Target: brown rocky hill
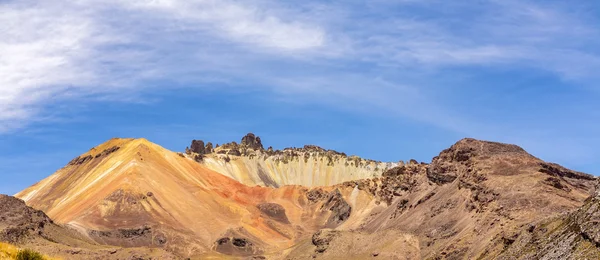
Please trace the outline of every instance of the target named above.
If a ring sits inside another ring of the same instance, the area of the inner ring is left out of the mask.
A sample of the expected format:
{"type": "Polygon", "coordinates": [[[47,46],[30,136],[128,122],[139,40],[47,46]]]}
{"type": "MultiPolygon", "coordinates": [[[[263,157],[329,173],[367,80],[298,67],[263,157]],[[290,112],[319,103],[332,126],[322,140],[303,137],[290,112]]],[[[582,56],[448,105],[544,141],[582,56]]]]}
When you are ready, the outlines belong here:
{"type": "Polygon", "coordinates": [[[4,195],[0,195],[0,241],[43,252],[49,255],[64,259],[171,259],[178,259],[175,255],[159,249],[135,248],[125,248],[105,246],[97,244],[88,236],[82,234],[76,230],[70,229],[56,224],[43,212],[29,207],[21,200],[11,196],[4,195]]]}
{"type": "Polygon", "coordinates": [[[183,257],[212,258],[253,256],[270,259],[362,259],[376,257],[387,259],[492,259],[506,255],[516,244],[527,225],[577,210],[593,192],[596,180],[593,176],[566,169],[558,165],[545,162],[529,154],[518,146],[465,138],[443,151],[428,164],[412,160],[408,163],[384,163],[366,160],[313,146],[276,151],[264,148],[259,137],[247,135],[240,144],[232,143],[217,147],[195,141],[185,154],[171,152],[144,139],[113,139],[72,160],[69,164],[44,180],[16,195],[29,205],[45,212],[63,227],[76,230],[94,244],[163,249],[183,257]]]}
{"type": "MultiPolygon", "coordinates": [[[[552,216],[563,214],[578,208],[594,189],[595,180],[593,176],[569,170],[557,165],[544,162],[527,153],[518,146],[470,139],[463,139],[433,159],[430,165],[413,163],[389,170],[380,178],[348,182],[338,186],[368,191],[374,198],[373,202],[378,205],[359,221],[346,226],[348,230],[339,230],[338,235],[346,232],[366,234],[380,233],[378,244],[394,243],[395,237],[383,235],[391,230],[417,237],[421,257],[427,259],[495,259],[519,237],[519,229],[528,224],[552,216]]],[[[331,249],[340,252],[352,252],[352,246],[331,249]]],[[[296,254],[302,255],[301,249],[296,254]]],[[[319,251],[317,244],[314,249],[319,251]]],[[[372,252],[378,254],[387,252],[372,252]]]]}

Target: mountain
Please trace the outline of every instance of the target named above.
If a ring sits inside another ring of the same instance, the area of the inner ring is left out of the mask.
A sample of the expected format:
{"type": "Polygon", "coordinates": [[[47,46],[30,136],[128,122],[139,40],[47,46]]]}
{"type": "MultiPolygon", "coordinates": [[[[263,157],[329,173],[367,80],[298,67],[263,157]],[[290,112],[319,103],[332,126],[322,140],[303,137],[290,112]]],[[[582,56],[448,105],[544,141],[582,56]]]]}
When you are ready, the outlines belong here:
{"type": "Polygon", "coordinates": [[[463,139],[442,152],[428,164],[415,161],[392,163],[377,162],[313,146],[276,150],[263,147],[261,138],[249,133],[238,143],[234,142],[218,146],[195,139],[185,153],[171,152],[144,139],[111,139],[74,159],[56,173],[16,195],[32,207],[45,212],[64,228],[76,230],[94,244],[163,249],[182,257],[214,258],[227,257],[252,257],[272,259],[362,259],[370,257],[406,259],[490,259],[507,256],[520,240],[526,226],[546,219],[575,213],[595,190],[596,177],[540,160],[518,146],[472,139],[463,139]]]}
{"type": "Polygon", "coordinates": [[[303,186],[286,186],[279,188],[247,186],[210,169],[180,153],[171,152],[144,139],[113,139],[74,159],[56,173],[16,195],[32,206],[45,212],[57,222],[92,235],[92,239],[99,243],[121,246],[147,246],[164,248],[183,256],[191,256],[209,254],[213,251],[237,255],[247,255],[277,252],[294,244],[298,239],[308,236],[323,227],[337,227],[349,216],[351,207],[368,199],[365,191],[354,194],[353,205],[349,205],[344,197],[350,197],[351,190],[340,191],[331,187],[319,188],[314,194],[303,186]]]}
{"type": "Polygon", "coordinates": [[[427,258],[472,259],[476,258],[495,259],[512,240],[515,232],[519,227],[554,214],[568,212],[582,205],[583,201],[593,192],[596,181],[593,176],[569,170],[558,165],[545,162],[529,154],[518,146],[472,139],[463,139],[441,153],[428,165],[411,165],[399,167],[386,172],[378,183],[371,180],[360,180],[358,185],[374,191],[375,196],[386,202],[383,208],[361,223],[362,230],[369,232],[392,229],[415,235],[419,238],[421,255],[427,258]]]}

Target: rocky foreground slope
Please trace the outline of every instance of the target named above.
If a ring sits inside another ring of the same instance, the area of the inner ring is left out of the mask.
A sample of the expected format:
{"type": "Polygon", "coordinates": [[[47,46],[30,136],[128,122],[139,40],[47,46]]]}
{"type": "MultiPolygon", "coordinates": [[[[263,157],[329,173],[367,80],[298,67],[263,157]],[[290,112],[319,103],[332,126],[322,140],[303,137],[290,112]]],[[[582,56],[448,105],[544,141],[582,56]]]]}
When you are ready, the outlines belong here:
{"type": "MultiPolygon", "coordinates": [[[[565,250],[569,252],[598,252],[594,228],[597,200],[589,197],[594,193],[596,180],[593,176],[570,170],[534,157],[518,146],[465,138],[443,151],[428,164],[415,162],[392,164],[366,160],[312,146],[277,151],[263,148],[261,140],[253,135],[246,135],[240,144],[232,143],[216,147],[196,140],[185,153],[174,153],[144,139],[113,139],[72,160],[69,164],[46,179],[17,194],[30,206],[45,212],[65,229],[76,230],[93,245],[155,248],[192,258],[250,257],[273,259],[361,259],[378,257],[384,259],[487,259],[520,257],[533,260],[543,253],[539,248],[553,248],[546,238],[556,237],[555,241],[563,241],[565,236],[573,239],[569,245],[580,246],[588,251],[565,250]],[[540,254],[532,256],[530,249],[540,254]]],[[[549,259],[560,259],[551,254],[544,254],[549,259]]],[[[576,258],[577,254],[563,255],[576,258]]]]}
{"type": "Polygon", "coordinates": [[[582,207],[572,212],[555,216],[539,221],[527,224],[521,228],[520,232],[515,233],[510,239],[510,244],[501,255],[500,259],[600,259],[600,195],[597,191],[595,195],[587,199],[582,207]]]}
{"type": "Polygon", "coordinates": [[[0,241],[18,245],[27,248],[31,248],[37,251],[41,251],[48,255],[63,259],[177,259],[178,257],[170,253],[160,249],[140,248],[126,248],[101,245],[94,242],[90,235],[83,234],[76,230],[67,228],[57,224],[43,212],[29,207],[21,200],[14,197],[4,195],[0,195],[0,241]]]}

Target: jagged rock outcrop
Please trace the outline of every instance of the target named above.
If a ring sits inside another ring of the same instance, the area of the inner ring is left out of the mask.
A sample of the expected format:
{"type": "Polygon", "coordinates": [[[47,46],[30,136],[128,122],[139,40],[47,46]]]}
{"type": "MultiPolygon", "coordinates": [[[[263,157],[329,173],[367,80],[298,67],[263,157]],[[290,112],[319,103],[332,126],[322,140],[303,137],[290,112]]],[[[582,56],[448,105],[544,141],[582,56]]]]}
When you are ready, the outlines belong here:
{"type": "Polygon", "coordinates": [[[224,237],[217,240],[215,246],[215,251],[228,255],[241,256],[247,256],[252,255],[257,253],[256,249],[253,243],[246,238],[234,237],[224,237]]]}
{"type": "Polygon", "coordinates": [[[334,238],[339,235],[340,232],[338,231],[333,230],[329,229],[322,229],[312,235],[312,240],[311,238],[312,244],[316,246],[315,252],[318,253],[322,253],[326,251],[329,245],[334,238]]]}
{"type": "Polygon", "coordinates": [[[81,165],[91,161],[97,161],[119,150],[121,148],[118,146],[112,146],[103,150],[99,153],[96,153],[94,156],[90,155],[83,156],[79,156],[71,160],[67,165],[73,166],[77,165],[81,165]]]}
{"type": "Polygon", "coordinates": [[[262,203],[258,205],[257,206],[257,207],[262,213],[271,218],[282,223],[290,224],[288,223],[290,223],[286,214],[285,209],[280,205],[276,203],[262,203]]]}
{"type": "Polygon", "coordinates": [[[543,173],[547,174],[554,177],[549,177],[548,184],[554,186],[561,186],[563,185],[558,185],[556,180],[562,180],[567,183],[574,186],[581,188],[588,189],[590,188],[590,181],[594,181],[595,177],[588,174],[583,173],[570,170],[563,167],[557,164],[544,162],[539,163],[540,168],[539,171],[543,173]]]}
{"type": "Polygon", "coordinates": [[[203,154],[208,154],[213,153],[214,150],[213,145],[211,142],[206,143],[206,146],[203,140],[192,140],[192,142],[190,148],[186,148],[186,154],[190,154],[194,153],[197,156],[203,157],[205,155],[203,154]]]}
{"type": "MultiPolygon", "coordinates": [[[[265,151],[260,137],[250,133],[243,137],[241,143],[233,142],[227,143],[219,147],[209,149],[209,143],[202,149],[195,149],[192,143],[192,149],[185,150],[189,157],[212,169],[247,185],[256,185],[272,187],[279,187],[285,185],[324,186],[338,184],[345,181],[378,177],[386,170],[397,165],[397,163],[385,163],[361,158],[357,156],[348,156],[344,153],[325,149],[315,145],[306,145],[301,148],[286,148],[282,150],[274,150],[271,146],[265,151]],[[201,155],[195,151],[205,152],[201,155]]],[[[204,142],[196,144],[199,148],[204,142]]]]}
{"type": "Polygon", "coordinates": [[[205,153],[209,154],[213,152],[213,144],[210,142],[208,142],[205,147],[205,153]]]}
{"type": "Polygon", "coordinates": [[[191,147],[190,145],[191,152],[193,152],[199,154],[205,154],[205,150],[206,150],[205,146],[204,141],[200,140],[192,140],[191,147]]]}
{"type": "Polygon", "coordinates": [[[264,150],[260,137],[256,136],[252,133],[249,133],[243,137],[241,141],[241,145],[249,148],[255,150],[264,150]]]}
{"type": "Polygon", "coordinates": [[[348,203],[343,197],[338,188],[334,190],[327,195],[325,203],[321,207],[321,211],[329,211],[330,215],[326,222],[325,226],[333,228],[336,227],[348,219],[352,211],[352,207],[348,203]]]}
{"type": "Polygon", "coordinates": [[[314,203],[325,198],[327,195],[327,193],[320,188],[316,188],[307,192],[306,195],[309,202],[314,203]]]}

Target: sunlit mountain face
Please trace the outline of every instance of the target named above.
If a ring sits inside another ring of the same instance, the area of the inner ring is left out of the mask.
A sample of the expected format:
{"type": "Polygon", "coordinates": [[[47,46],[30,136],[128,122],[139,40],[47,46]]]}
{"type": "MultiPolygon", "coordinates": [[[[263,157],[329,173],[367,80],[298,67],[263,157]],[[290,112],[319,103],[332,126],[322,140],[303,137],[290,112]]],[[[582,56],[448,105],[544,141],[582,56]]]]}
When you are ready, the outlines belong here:
{"type": "MultiPolygon", "coordinates": [[[[406,162],[378,162],[311,145],[281,150],[264,147],[259,136],[248,134],[239,141],[219,145],[194,139],[184,152],[172,152],[145,139],[112,139],[73,159],[54,174],[17,194],[27,205],[46,213],[58,227],[69,230],[69,236],[79,236],[88,244],[114,248],[135,248],[147,256],[158,254],[171,257],[214,258],[241,258],[252,257],[276,259],[393,257],[407,259],[417,259],[430,257],[463,258],[492,258],[529,257],[523,244],[513,246],[530,227],[550,216],[576,211],[595,190],[595,177],[540,160],[515,145],[467,139],[461,140],[426,163],[413,160],[406,162]]],[[[87,244],[88,254],[101,254],[87,244]]],[[[55,253],[62,254],[67,251],[58,249],[55,253]]]]}

